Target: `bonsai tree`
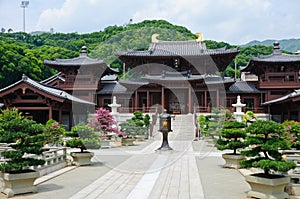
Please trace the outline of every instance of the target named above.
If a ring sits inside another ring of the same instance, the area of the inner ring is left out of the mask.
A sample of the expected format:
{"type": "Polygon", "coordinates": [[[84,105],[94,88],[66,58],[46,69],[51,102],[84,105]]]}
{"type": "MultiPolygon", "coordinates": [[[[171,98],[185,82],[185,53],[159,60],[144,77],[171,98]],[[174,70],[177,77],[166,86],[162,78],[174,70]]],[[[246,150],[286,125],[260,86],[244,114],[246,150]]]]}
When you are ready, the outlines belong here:
{"type": "Polygon", "coordinates": [[[199,137],[207,136],[206,132],[207,128],[207,119],[204,115],[200,115],[198,118],[199,128],[199,137]]]}
{"type": "Polygon", "coordinates": [[[101,136],[104,136],[108,134],[109,133],[115,133],[121,136],[125,136],[125,134],[118,129],[117,123],[113,117],[108,109],[102,108],[98,108],[100,109],[97,109],[95,113],[96,113],[95,117],[90,121],[89,122],[89,126],[93,127],[95,130],[99,131],[101,136]]]}
{"type": "Polygon", "coordinates": [[[243,140],[246,136],[245,128],[246,126],[244,123],[236,121],[227,121],[223,126],[221,132],[221,138],[217,140],[217,149],[220,150],[232,149],[233,151],[233,153],[231,154],[236,155],[237,153],[237,149],[242,148],[243,148],[247,145],[243,142],[242,138],[243,140]]]}
{"type": "Polygon", "coordinates": [[[208,135],[210,135],[214,140],[215,136],[219,136],[220,137],[221,130],[223,125],[226,118],[226,114],[225,110],[221,109],[214,108],[212,111],[212,114],[208,115],[207,118],[207,131],[208,135]]]}
{"type": "Polygon", "coordinates": [[[62,138],[66,131],[64,127],[56,121],[53,119],[51,119],[47,121],[45,127],[45,135],[47,142],[47,144],[56,146],[61,143],[62,138]]]}
{"type": "Polygon", "coordinates": [[[1,154],[4,158],[9,160],[4,163],[0,164],[0,169],[2,172],[15,173],[22,173],[26,171],[29,166],[35,166],[42,165],[46,162],[44,160],[28,157],[24,154],[34,154],[38,155],[42,153],[42,148],[45,142],[45,137],[43,132],[44,128],[43,124],[39,124],[32,120],[26,118],[20,114],[16,108],[9,110],[3,110],[0,115],[0,142],[8,143],[13,150],[3,151],[1,154]]]}
{"type": "Polygon", "coordinates": [[[99,141],[100,141],[99,137],[97,133],[95,133],[93,128],[86,125],[80,124],[73,127],[72,126],[71,132],[64,133],[68,136],[73,138],[69,140],[66,143],[67,146],[73,148],[79,148],[81,153],[85,152],[85,150],[90,149],[99,149],[100,147],[99,141]]]}
{"type": "Polygon", "coordinates": [[[242,121],[247,124],[251,124],[252,123],[258,119],[257,115],[255,114],[251,111],[247,111],[242,117],[242,121]]]}
{"type": "Polygon", "coordinates": [[[263,169],[265,176],[269,176],[271,171],[276,172],[285,172],[296,167],[295,162],[287,162],[282,159],[282,155],[279,150],[289,149],[288,141],[284,140],[282,136],[284,132],[282,125],[273,121],[267,121],[259,120],[252,123],[248,128],[247,126],[246,131],[249,135],[246,139],[250,149],[240,152],[246,156],[251,157],[250,159],[242,161],[241,164],[242,166],[247,168],[254,167],[263,169]]]}
{"type": "Polygon", "coordinates": [[[144,135],[147,131],[149,127],[150,123],[150,117],[147,113],[144,117],[142,113],[143,112],[137,111],[133,113],[134,115],[133,117],[120,124],[121,130],[121,131],[125,133],[127,137],[133,137],[137,135],[144,135]]]}

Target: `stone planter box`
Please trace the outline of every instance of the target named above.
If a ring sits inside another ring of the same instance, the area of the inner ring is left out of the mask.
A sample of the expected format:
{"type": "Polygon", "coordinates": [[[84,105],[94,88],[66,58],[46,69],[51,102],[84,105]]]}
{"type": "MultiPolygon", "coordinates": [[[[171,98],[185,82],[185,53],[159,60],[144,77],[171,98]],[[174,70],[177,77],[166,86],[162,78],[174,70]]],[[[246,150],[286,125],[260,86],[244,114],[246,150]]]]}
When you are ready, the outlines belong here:
{"type": "Polygon", "coordinates": [[[111,141],[107,140],[101,140],[99,143],[102,149],[105,148],[110,148],[111,147],[110,144],[111,141]]]}
{"type": "Polygon", "coordinates": [[[240,163],[243,160],[245,160],[245,157],[243,155],[237,154],[222,154],[223,159],[225,160],[225,165],[224,163],[223,167],[230,168],[238,169],[241,168],[240,163]]]}
{"type": "Polygon", "coordinates": [[[73,159],[73,164],[77,165],[78,166],[91,165],[91,159],[94,155],[94,153],[90,152],[73,152],[70,154],[73,159]]]}
{"type": "Polygon", "coordinates": [[[1,173],[2,181],[2,188],[1,192],[2,192],[8,196],[6,197],[12,197],[17,194],[31,193],[31,192],[36,194],[37,190],[36,186],[34,186],[34,182],[39,176],[39,172],[35,171],[29,171],[31,172],[19,173],[15,174],[7,173],[1,173]]]}
{"type": "Polygon", "coordinates": [[[291,178],[291,182],[285,187],[285,191],[291,196],[289,197],[294,199],[299,198],[300,198],[300,183],[299,185],[300,174],[296,173],[292,173],[294,174],[290,174],[291,178]]]}
{"type": "Polygon", "coordinates": [[[290,177],[288,176],[279,176],[273,175],[274,178],[272,178],[260,177],[261,174],[253,174],[255,175],[251,175],[245,176],[246,181],[247,181],[251,188],[251,189],[248,193],[248,197],[251,197],[265,199],[280,199],[289,198],[289,197],[288,193],[284,192],[284,189],[286,185],[290,183],[290,177]]]}
{"type": "Polygon", "coordinates": [[[131,138],[122,138],[122,146],[133,146],[134,144],[132,143],[136,140],[135,139],[131,138]]]}
{"type": "Polygon", "coordinates": [[[139,142],[144,141],[145,137],[144,135],[136,135],[135,137],[134,135],[135,141],[139,142]]]}

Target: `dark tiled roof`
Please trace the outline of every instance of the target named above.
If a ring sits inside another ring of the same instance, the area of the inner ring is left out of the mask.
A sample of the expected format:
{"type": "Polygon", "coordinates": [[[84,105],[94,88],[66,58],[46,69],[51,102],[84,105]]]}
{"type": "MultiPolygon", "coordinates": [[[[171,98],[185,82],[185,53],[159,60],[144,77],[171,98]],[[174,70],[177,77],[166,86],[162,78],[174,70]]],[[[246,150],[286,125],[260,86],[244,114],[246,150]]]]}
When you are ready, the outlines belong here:
{"type": "Polygon", "coordinates": [[[81,99],[71,95],[64,91],[60,89],[43,84],[35,81],[31,79],[25,75],[23,75],[22,79],[0,90],[0,93],[13,87],[23,82],[44,92],[59,98],[65,99],[69,100],[73,102],[85,104],[94,105],[96,104],[81,99]]]}
{"type": "Polygon", "coordinates": [[[251,61],[262,62],[300,62],[300,55],[295,55],[282,53],[281,51],[279,52],[274,52],[270,55],[256,57],[252,57],[250,60],[251,63],[251,61]]]}
{"type": "Polygon", "coordinates": [[[137,51],[131,50],[124,52],[116,52],[116,55],[119,56],[125,55],[128,56],[154,56],[152,57],[159,56],[188,56],[209,55],[213,55],[229,53],[237,53],[238,49],[237,48],[231,49],[226,50],[226,48],[212,49],[206,49],[205,43],[203,42],[198,42],[195,40],[190,40],[188,41],[162,41],[152,42],[149,47],[148,50],[144,51],[137,51]]]}
{"type": "Polygon", "coordinates": [[[55,67],[56,66],[73,67],[90,66],[94,66],[103,67],[109,71],[114,73],[118,73],[119,71],[118,69],[109,67],[104,60],[101,60],[93,58],[88,57],[87,52],[87,50],[85,46],[83,46],[82,49],[80,56],[78,57],[67,59],[57,59],[53,61],[49,60],[44,60],[44,65],[55,67]]]}
{"type": "Polygon", "coordinates": [[[61,77],[61,72],[58,73],[46,79],[41,81],[40,83],[45,84],[49,84],[51,82],[56,81],[54,80],[58,79],[64,82],[65,80],[65,78],[61,77]]]}
{"type": "Polygon", "coordinates": [[[150,82],[163,81],[167,81],[165,82],[172,81],[187,81],[200,80],[204,80],[206,84],[215,84],[226,83],[230,83],[234,82],[234,79],[232,78],[223,77],[215,75],[190,75],[189,77],[177,72],[177,75],[175,75],[175,73],[172,75],[164,75],[166,76],[158,75],[146,75],[138,79],[130,80],[120,80],[119,83],[127,86],[132,85],[137,85],[141,86],[150,84],[150,82]]]}
{"type": "Polygon", "coordinates": [[[82,55],[82,54],[78,57],[67,59],[57,59],[53,61],[48,60],[44,60],[44,64],[47,65],[52,65],[69,66],[76,66],[93,65],[102,65],[106,66],[106,64],[103,60],[95,59],[91,58],[86,55],[82,55]]]}
{"type": "Polygon", "coordinates": [[[104,81],[114,81],[118,79],[118,76],[116,75],[106,75],[102,77],[101,80],[104,81]]]}
{"type": "Polygon", "coordinates": [[[296,62],[300,62],[300,55],[282,53],[282,52],[280,49],[279,43],[275,41],[274,45],[274,49],[272,54],[268,55],[261,55],[257,57],[251,57],[249,62],[247,66],[245,68],[241,68],[241,71],[249,71],[253,70],[256,71],[255,64],[256,63],[262,63],[266,62],[273,63],[283,63],[296,62]]]}
{"type": "Polygon", "coordinates": [[[153,80],[170,81],[187,81],[203,79],[203,76],[201,75],[192,75],[188,77],[189,76],[181,75],[164,75],[166,76],[158,75],[147,75],[143,77],[143,79],[148,80],[153,80]]]}
{"type": "Polygon", "coordinates": [[[263,106],[268,105],[276,104],[276,103],[280,102],[296,97],[300,96],[300,90],[295,90],[295,91],[289,94],[279,98],[269,101],[262,103],[263,106]]]}
{"type": "Polygon", "coordinates": [[[144,85],[148,85],[149,83],[148,81],[142,78],[136,78],[138,79],[123,80],[122,79],[120,80],[119,81],[120,84],[125,85],[138,85],[142,86],[144,85]]]}
{"type": "Polygon", "coordinates": [[[112,82],[108,83],[103,83],[103,88],[101,90],[97,91],[97,94],[119,94],[126,93],[127,90],[126,87],[125,87],[117,82],[112,82]]]}
{"type": "Polygon", "coordinates": [[[254,83],[252,82],[240,81],[236,81],[235,83],[231,85],[228,89],[228,92],[233,93],[261,93],[261,91],[256,88],[254,83]]]}

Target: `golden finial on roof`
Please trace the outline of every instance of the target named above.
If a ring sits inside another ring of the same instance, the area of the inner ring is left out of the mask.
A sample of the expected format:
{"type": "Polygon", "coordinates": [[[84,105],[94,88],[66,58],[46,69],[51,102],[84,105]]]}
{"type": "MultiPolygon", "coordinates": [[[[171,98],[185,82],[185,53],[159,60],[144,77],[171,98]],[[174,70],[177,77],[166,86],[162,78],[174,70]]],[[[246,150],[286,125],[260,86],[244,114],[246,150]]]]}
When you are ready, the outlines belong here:
{"type": "Polygon", "coordinates": [[[196,33],[196,34],[198,38],[196,40],[197,42],[201,42],[205,39],[203,39],[203,34],[201,33],[196,33]]]}
{"type": "Polygon", "coordinates": [[[151,40],[152,38],[152,43],[156,43],[160,40],[156,39],[159,37],[159,34],[155,33],[154,35],[153,33],[151,40]]]}

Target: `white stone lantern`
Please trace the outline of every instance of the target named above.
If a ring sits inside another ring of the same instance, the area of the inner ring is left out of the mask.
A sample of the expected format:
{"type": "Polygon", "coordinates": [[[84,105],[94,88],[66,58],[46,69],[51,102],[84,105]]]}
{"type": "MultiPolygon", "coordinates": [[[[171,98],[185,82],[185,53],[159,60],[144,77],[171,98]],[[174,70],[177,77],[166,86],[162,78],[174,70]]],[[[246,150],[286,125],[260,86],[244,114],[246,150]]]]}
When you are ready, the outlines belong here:
{"type": "Polygon", "coordinates": [[[242,121],[242,117],[244,114],[244,112],[242,112],[242,107],[245,107],[246,105],[247,104],[242,104],[241,101],[239,94],[237,97],[237,102],[236,104],[232,104],[232,106],[236,108],[236,111],[234,113],[235,119],[240,122],[242,121]]]}

